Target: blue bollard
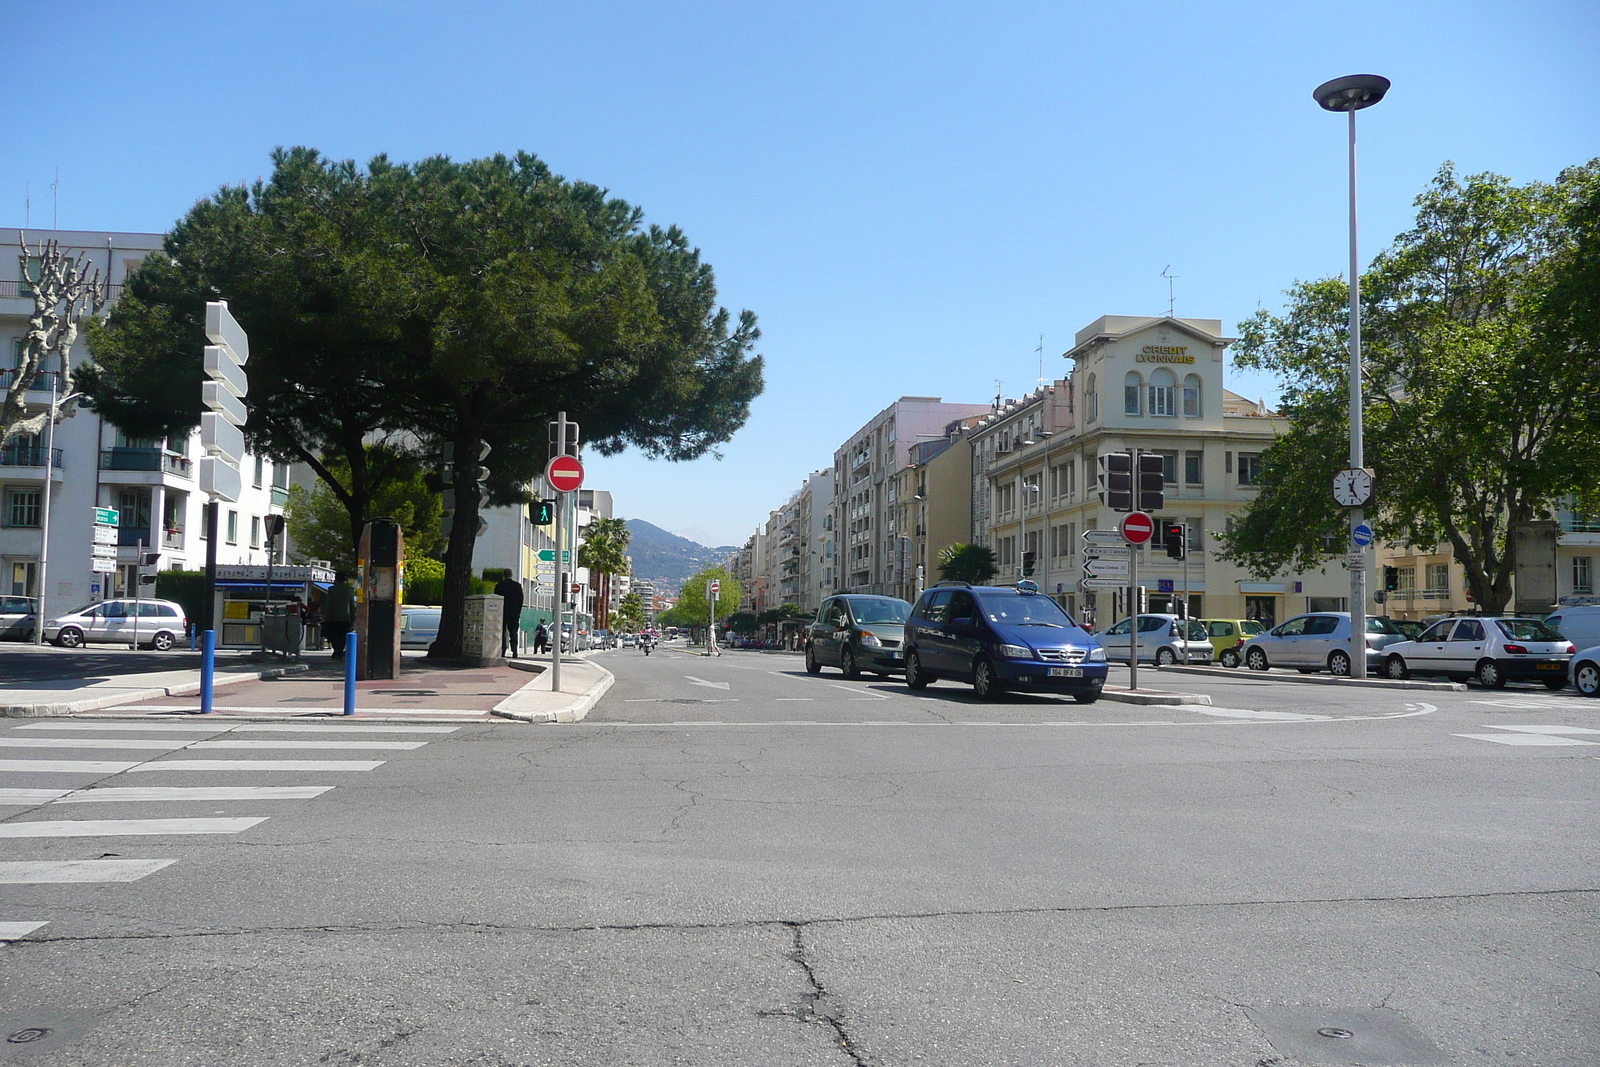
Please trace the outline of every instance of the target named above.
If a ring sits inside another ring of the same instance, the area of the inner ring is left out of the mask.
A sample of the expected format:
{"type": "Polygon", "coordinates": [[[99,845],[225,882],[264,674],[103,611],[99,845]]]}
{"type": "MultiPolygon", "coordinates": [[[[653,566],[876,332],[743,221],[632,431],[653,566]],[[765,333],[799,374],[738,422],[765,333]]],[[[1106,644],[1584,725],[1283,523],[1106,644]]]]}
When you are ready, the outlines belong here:
{"type": "Polygon", "coordinates": [[[194,623],[190,623],[188,627],[188,635],[190,647],[190,651],[195,651],[197,647],[198,626],[194,623]]]}
{"type": "Polygon", "coordinates": [[[346,636],[345,653],[344,703],[343,715],[354,716],[356,699],[356,663],[359,641],[357,633],[351,632],[346,636]]]}
{"type": "Polygon", "coordinates": [[[201,691],[201,714],[211,714],[213,710],[213,692],[216,636],[215,630],[204,630],[202,641],[201,691]]]}

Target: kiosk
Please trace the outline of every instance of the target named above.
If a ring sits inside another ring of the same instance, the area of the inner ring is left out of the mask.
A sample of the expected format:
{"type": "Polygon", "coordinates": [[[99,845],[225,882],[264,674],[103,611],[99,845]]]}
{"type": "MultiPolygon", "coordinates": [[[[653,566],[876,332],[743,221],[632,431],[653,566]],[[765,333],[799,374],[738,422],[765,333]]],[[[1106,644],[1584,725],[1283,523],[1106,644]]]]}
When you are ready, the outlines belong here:
{"type": "MultiPolygon", "coordinates": [[[[216,598],[213,617],[221,621],[216,641],[219,648],[263,648],[262,619],[268,604],[268,567],[264,565],[217,566],[216,598]]],[[[313,565],[275,566],[271,569],[271,603],[280,610],[295,597],[314,610],[322,595],[334,580],[334,572],[329,568],[313,565]]],[[[300,647],[309,649],[320,645],[320,627],[308,625],[300,647]]]]}

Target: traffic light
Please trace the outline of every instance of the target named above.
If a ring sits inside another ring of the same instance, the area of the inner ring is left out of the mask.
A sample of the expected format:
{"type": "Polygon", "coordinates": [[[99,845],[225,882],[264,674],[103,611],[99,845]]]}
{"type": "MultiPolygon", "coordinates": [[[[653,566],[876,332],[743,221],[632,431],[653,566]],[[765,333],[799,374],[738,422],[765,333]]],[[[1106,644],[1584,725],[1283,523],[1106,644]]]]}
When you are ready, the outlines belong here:
{"type": "Polygon", "coordinates": [[[1098,457],[1100,472],[1098,477],[1100,499],[1103,505],[1117,512],[1131,512],[1133,508],[1133,458],[1131,453],[1124,451],[1104,454],[1098,457]]]}
{"type": "Polygon", "coordinates": [[[541,499],[530,503],[530,511],[533,524],[539,526],[547,526],[552,524],[554,520],[554,501],[541,499]]]}
{"type": "Polygon", "coordinates": [[[1186,558],[1187,544],[1187,523],[1167,520],[1162,523],[1162,540],[1168,556],[1172,558],[1181,560],[1186,558]]]}
{"type": "Polygon", "coordinates": [[[1165,459],[1161,455],[1150,453],[1141,453],[1138,457],[1138,468],[1137,491],[1138,510],[1148,514],[1162,510],[1164,506],[1164,480],[1165,459]]]}
{"type": "Polygon", "coordinates": [[[269,545],[274,545],[282,535],[285,527],[285,516],[276,514],[268,514],[264,519],[266,539],[269,545]]]}
{"type": "Polygon", "coordinates": [[[1036,559],[1036,553],[1032,551],[1025,551],[1022,555],[1022,572],[1025,578],[1034,574],[1036,559]]]}
{"type": "Polygon", "coordinates": [[[564,444],[559,440],[561,423],[552,420],[548,425],[548,439],[549,449],[548,453],[551,458],[560,455],[576,457],[579,455],[579,423],[570,420],[565,423],[567,439],[564,444]]]}
{"type": "Polygon", "coordinates": [[[1391,592],[1398,591],[1399,587],[1399,568],[1395,566],[1385,566],[1383,569],[1383,585],[1382,587],[1385,592],[1391,592]]]}

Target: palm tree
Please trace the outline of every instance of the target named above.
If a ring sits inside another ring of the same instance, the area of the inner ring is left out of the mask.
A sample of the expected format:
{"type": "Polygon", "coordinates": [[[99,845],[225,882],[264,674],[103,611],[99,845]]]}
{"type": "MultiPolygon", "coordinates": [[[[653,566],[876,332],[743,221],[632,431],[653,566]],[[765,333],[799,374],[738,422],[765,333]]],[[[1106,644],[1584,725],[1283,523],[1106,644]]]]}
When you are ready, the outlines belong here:
{"type": "Polygon", "coordinates": [[[632,536],[624,520],[612,518],[595,518],[585,527],[584,536],[578,550],[578,565],[587,568],[599,578],[598,587],[596,627],[609,630],[609,607],[610,579],[612,575],[625,572],[628,567],[627,547],[632,536]]]}
{"type": "Polygon", "coordinates": [[[983,584],[993,579],[998,571],[995,554],[988,546],[959,543],[946,546],[939,554],[939,570],[941,578],[945,580],[983,584]]]}

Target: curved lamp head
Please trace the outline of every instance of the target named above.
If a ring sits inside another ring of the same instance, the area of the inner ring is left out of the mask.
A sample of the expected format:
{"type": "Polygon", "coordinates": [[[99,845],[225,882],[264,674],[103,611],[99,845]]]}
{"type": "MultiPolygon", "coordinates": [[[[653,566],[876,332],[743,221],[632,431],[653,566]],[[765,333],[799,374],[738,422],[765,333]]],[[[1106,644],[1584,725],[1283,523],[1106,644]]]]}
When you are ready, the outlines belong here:
{"type": "Polygon", "coordinates": [[[1391,84],[1388,79],[1377,75],[1350,75],[1326,82],[1315,89],[1313,95],[1318,104],[1326,110],[1338,112],[1355,111],[1369,107],[1383,99],[1391,84]]]}

